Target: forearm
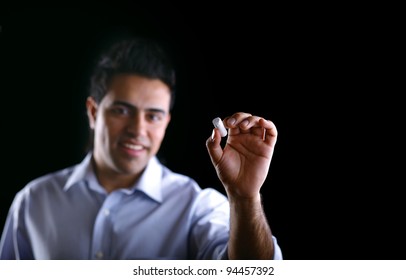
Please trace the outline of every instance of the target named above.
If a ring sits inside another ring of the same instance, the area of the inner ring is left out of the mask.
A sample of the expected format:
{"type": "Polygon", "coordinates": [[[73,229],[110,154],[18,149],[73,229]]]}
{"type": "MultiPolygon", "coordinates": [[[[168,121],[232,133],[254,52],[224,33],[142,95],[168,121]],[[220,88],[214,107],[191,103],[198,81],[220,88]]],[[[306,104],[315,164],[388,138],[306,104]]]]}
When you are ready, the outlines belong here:
{"type": "Polygon", "coordinates": [[[260,194],[254,199],[230,199],[231,220],[230,223],[230,236],[228,254],[230,259],[272,259],[274,255],[274,246],[272,238],[272,233],[267,220],[263,209],[260,194]]]}

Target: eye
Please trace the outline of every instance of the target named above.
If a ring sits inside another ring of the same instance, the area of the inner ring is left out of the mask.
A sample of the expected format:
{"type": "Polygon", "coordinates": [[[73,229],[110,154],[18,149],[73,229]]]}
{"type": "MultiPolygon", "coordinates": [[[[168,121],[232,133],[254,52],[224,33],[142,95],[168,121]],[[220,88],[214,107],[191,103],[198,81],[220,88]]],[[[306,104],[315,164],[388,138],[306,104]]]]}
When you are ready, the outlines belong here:
{"type": "Polygon", "coordinates": [[[149,121],[154,122],[158,122],[162,120],[164,116],[165,115],[161,112],[151,112],[147,114],[147,117],[149,121]]]}
{"type": "Polygon", "coordinates": [[[129,108],[122,106],[115,106],[111,108],[111,112],[116,115],[119,116],[126,116],[131,114],[131,110],[129,108]]]}

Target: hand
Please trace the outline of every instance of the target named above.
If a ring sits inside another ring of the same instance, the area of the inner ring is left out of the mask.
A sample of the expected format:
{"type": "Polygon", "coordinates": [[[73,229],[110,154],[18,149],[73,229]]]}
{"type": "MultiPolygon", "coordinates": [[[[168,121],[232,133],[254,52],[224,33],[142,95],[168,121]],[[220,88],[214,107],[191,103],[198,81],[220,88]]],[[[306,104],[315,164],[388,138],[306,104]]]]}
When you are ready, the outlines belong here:
{"type": "Polygon", "coordinates": [[[277,138],[277,130],[273,122],[244,112],[239,112],[228,117],[224,118],[223,122],[228,131],[227,141],[224,150],[221,146],[221,139],[220,132],[215,127],[211,137],[207,139],[206,144],[210,158],[216,170],[218,177],[223,184],[229,197],[234,198],[256,198],[267,176],[275,145],[277,138]]]}

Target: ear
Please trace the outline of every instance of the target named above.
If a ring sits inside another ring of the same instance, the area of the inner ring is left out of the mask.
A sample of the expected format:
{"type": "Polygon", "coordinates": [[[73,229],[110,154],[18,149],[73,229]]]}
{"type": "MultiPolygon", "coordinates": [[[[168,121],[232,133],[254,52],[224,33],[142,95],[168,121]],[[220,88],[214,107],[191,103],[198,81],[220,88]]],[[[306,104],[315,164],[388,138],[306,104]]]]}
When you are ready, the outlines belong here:
{"type": "Polygon", "coordinates": [[[93,97],[89,96],[86,101],[86,106],[88,119],[89,121],[89,125],[91,129],[94,129],[95,125],[96,118],[98,106],[97,102],[95,101],[93,97]]]}

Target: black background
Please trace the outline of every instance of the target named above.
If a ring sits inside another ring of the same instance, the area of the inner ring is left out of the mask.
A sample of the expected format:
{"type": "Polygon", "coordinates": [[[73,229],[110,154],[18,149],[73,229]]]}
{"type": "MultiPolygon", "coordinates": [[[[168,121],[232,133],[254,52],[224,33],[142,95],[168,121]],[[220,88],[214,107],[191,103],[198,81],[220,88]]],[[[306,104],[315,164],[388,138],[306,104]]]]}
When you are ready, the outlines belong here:
{"type": "Polygon", "coordinates": [[[286,259],[404,259],[405,244],[403,189],[405,185],[401,174],[405,167],[401,150],[403,102],[398,98],[405,92],[393,85],[401,75],[392,68],[397,65],[397,38],[391,31],[392,25],[376,10],[371,11],[366,7],[310,6],[287,4],[283,6],[247,3],[222,6],[208,2],[184,4],[161,2],[141,5],[127,2],[89,8],[0,8],[0,82],[2,169],[0,224],[4,223],[9,206],[16,192],[35,177],[77,163],[83,158],[87,135],[87,119],[85,113],[85,101],[90,69],[100,50],[114,40],[130,35],[156,36],[168,41],[178,62],[178,93],[172,120],[160,154],[171,169],[195,178],[203,187],[213,187],[222,191],[206,151],[205,142],[212,132],[211,120],[216,116],[224,117],[236,111],[245,111],[273,120],[278,129],[279,136],[268,180],[262,190],[266,213],[286,259]]]}

